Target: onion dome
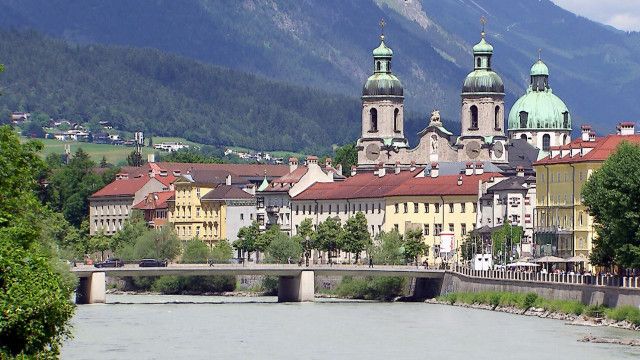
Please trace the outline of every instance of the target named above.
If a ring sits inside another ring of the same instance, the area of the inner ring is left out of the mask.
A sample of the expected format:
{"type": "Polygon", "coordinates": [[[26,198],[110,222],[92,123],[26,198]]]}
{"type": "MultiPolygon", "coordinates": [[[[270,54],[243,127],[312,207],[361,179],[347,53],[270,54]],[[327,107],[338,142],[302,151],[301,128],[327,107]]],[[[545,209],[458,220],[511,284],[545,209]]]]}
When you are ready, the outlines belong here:
{"type": "Polygon", "coordinates": [[[363,88],[362,95],[365,96],[403,96],[403,87],[400,81],[391,71],[391,61],[393,54],[393,50],[385,45],[384,40],[384,35],[381,35],[380,39],[381,39],[380,45],[372,52],[374,60],[374,73],[367,80],[363,88]]]}
{"type": "Polygon", "coordinates": [[[473,46],[474,60],[474,71],[468,74],[464,81],[462,92],[463,94],[486,93],[493,93],[504,94],[504,85],[502,80],[498,74],[491,69],[491,59],[493,52],[493,46],[486,41],[484,32],[483,30],[481,41],[473,46]]]}
{"type": "Polygon", "coordinates": [[[564,102],[557,96],[552,91],[548,83],[548,67],[539,59],[531,68],[530,84],[525,94],[517,100],[511,109],[509,114],[508,123],[509,130],[536,129],[571,130],[571,117],[568,109],[564,102]]]}

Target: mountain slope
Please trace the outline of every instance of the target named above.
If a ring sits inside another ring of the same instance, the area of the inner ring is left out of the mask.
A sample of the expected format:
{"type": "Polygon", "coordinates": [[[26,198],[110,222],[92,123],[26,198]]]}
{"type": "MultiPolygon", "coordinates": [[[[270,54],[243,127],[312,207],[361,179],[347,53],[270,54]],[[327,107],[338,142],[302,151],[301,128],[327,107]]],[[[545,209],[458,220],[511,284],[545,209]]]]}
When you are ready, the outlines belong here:
{"type": "Polygon", "coordinates": [[[354,140],[359,132],[359,126],[353,126],[353,120],[359,124],[360,106],[357,99],[290,85],[164,53],[153,49],[136,49],[98,45],[71,45],[61,40],[50,39],[33,32],[0,31],[0,60],[5,66],[5,72],[0,75],[1,88],[0,107],[5,114],[12,110],[42,111],[56,118],[87,121],[109,120],[119,129],[133,131],[143,130],[156,136],[183,136],[192,141],[215,145],[234,145],[257,149],[306,150],[316,152],[327,152],[332,144],[343,144],[354,140]]]}
{"type": "Polygon", "coordinates": [[[471,66],[470,48],[479,38],[479,16],[488,17],[487,35],[495,48],[494,67],[502,76],[507,88],[507,104],[512,103],[525,89],[530,65],[536,58],[539,47],[551,71],[551,85],[573,112],[576,125],[586,122],[594,123],[599,131],[610,131],[614,122],[631,119],[640,112],[640,89],[636,84],[640,78],[640,34],[628,34],[574,15],[545,0],[335,0],[316,1],[256,0],[229,1],[205,0],[182,2],[166,0],[111,1],[85,0],[80,2],[68,0],[0,0],[0,26],[33,28],[80,43],[95,42],[151,47],[301,85],[357,96],[371,69],[370,50],[377,46],[378,20],[385,16],[388,43],[394,50],[394,69],[405,85],[407,109],[425,113],[434,108],[440,108],[445,118],[457,120],[459,116],[459,94],[461,83],[471,66]]]}

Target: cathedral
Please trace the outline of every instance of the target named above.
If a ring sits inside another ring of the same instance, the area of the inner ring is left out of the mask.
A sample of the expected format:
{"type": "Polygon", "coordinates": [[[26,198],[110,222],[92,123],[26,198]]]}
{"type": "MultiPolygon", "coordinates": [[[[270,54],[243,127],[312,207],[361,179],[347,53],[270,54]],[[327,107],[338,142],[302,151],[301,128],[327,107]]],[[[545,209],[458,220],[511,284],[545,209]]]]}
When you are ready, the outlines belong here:
{"type": "Polygon", "coordinates": [[[564,144],[570,141],[571,124],[569,112],[565,105],[551,90],[548,83],[549,70],[540,58],[531,68],[530,83],[526,93],[515,104],[509,114],[509,128],[505,129],[504,85],[502,79],[492,68],[493,46],[486,40],[483,28],[480,41],[473,47],[473,69],[464,80],[461,93],[460,136],[455,136],[443,126],[438,110],[432,113],[427,127],[420,132],[417,146],[411,148],[404,134],[403,84],[392,72],[393,51],[385,43],[384,34],[380,38],[380,45],[373,50],[373,73],[366,81],[362,93],[361,135],[357,142],[359,168],[365,170],[381,165],[427,165],[440,162],[489,162],[502,169],[514,168],[508,152],[513,149],[521,157],[523,152],[536,152],[531,160],[549,150],[549,147],[564,144]]]}

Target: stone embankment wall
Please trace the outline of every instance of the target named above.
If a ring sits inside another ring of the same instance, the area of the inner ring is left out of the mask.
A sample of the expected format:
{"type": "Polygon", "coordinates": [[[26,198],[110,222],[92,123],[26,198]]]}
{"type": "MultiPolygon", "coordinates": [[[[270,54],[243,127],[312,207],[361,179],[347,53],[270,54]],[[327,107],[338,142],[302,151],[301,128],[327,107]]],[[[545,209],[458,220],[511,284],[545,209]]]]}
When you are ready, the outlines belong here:
{"type": "Polygon", "coordinates": [[[441,295],[454,292],[502,291],[507,292],[533,292],[546,299],[563,300],[577,300],[586,305],[593,305],[602,304],[609,307],[627,305],[640,306],[640,289],[606,286],[602,286],[579,284],[553,283],[503,279],[491,279],[471,277],[457,273],[447,272],[444,277],[440,291],[441,295]]]}

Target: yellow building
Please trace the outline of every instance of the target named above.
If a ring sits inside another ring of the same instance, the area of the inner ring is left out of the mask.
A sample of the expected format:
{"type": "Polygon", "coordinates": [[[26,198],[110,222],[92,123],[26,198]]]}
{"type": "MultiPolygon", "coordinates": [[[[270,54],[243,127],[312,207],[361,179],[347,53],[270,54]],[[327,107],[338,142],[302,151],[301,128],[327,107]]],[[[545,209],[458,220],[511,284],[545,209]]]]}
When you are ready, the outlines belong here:
{"type": "Polygon", "coordinates": [[[534,216],[535,256],[553,255],[565,258],[580,256],[587,258],[590,253],[595,232],[593,219],[582,202],[582,187],[593,172],[597,171],[623,140],[640,144],[640,135],[634,135],[634,123],[620,123],[618,134],[597,138],[589,126],[582,126],[582,137],[568,144],[551,148],[548,156],[534,163],[537,187],[537,204],[534,216]]]}
{"type": "Polygon", "coordinates": [[[454,252],[443,254],[448,248],[459,249],[465,236],[476,227],[479,182],[487,180],[494,176],[501,176],[496,173],[484,173],[480,171],[473,174],[449,175],[438,176],[433,170],[430,175],[410,179],[386,194],[385,200],[386,206],[386,218],[384,224],[385,231],[398,230],[402,235],[409,229],[414,228],[421,229],[426,243],[429,248],[426,258],[430,265],[437,265],[444,260],[455,261],[454,252]]]}

